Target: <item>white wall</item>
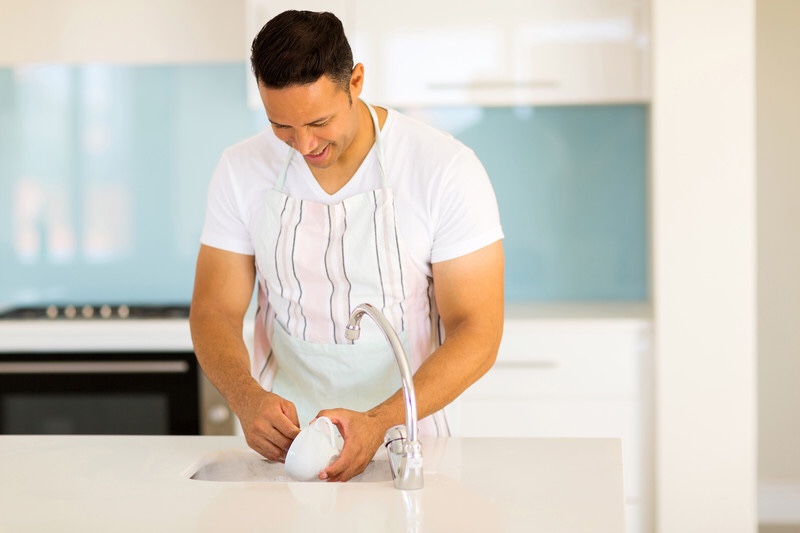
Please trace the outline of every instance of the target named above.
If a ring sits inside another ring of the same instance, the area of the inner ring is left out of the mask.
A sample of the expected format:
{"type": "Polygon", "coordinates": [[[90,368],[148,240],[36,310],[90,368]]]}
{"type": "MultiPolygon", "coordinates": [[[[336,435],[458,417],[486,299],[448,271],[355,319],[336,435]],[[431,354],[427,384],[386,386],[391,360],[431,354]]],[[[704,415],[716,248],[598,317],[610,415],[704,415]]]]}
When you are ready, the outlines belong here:
{"type": "Polygon", "coordinates": [[[52,62],[171,63],[229,61],[242,61],[248,57],[244,39],[244,0],[0,0],[0,66],[36,62],[52,62]]]}
{"type": "MultiPolygon", "coordinates": [[[[797,496],[792,502],[794,521],[800,521],[800,376],[800,2],[793,0],[758,0],[757,17],[758,242],[759,380],[759,483],[768,492],[782,484],[794,485],[797,496]]],[[[773,505],[766,500],[765,515],[774,515],[773,505]]]]}
{"type": "Polygon", "coordinates": [[[655,367],[656,530],[661,533],[755,532],[756,528],[756,381],[755,114],[754,106],[755,0],[702,0],[691,2],[653,0],[652,180],[653,296],[655,327],[655,367]]]}

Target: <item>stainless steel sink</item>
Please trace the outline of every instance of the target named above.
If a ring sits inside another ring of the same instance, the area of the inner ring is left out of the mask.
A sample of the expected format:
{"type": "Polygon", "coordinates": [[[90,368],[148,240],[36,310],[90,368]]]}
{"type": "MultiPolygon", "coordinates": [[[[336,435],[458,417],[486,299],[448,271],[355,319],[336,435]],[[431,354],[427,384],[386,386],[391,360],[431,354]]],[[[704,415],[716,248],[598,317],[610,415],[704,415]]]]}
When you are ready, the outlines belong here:
{"type": "MultiPolygon", "coordinates": [[[[248,450],[223,450],[205,456],[185,470],[185,475],[193,480],[202,481],[231,482],[297,482],[287,475],[283,463],[269,461],[252,451],[248,450]]],[[[350,482],[391,482],[392,478],[388,460],[376,460],[371,461],[363,473],[353,478],[350,482]]]]}

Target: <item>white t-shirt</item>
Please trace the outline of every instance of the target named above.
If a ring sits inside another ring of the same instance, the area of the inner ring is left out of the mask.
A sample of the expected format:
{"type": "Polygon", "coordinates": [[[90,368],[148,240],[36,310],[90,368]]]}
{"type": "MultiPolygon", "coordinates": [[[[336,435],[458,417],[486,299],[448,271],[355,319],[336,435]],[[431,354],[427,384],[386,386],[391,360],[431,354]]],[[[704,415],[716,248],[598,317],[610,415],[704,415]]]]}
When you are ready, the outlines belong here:
{"type": "MultiPolygon", "coordinates": [[[[450,135],[389,108],[386,121],[381,131],[388,185],[394,192],[398,230],[409,247],[417,266],[431,277],[431,264],[465,255],[503,238],[496,198],[486,171],[472,150],[450,135]]],[[[291,150],[268,129],[225,150],[212,178],[208,193],[206,217],[201,239],[204,245],[253,256],[266,190],[273,188],[291,150]]],[[[284,192],[299,199],[334,204],[354,195],[380,188],[383,184],[374,145],[359,169],[343,188],[331,195],[320,187],[301,155],[295,154],[288,169],[284,192]]]]}

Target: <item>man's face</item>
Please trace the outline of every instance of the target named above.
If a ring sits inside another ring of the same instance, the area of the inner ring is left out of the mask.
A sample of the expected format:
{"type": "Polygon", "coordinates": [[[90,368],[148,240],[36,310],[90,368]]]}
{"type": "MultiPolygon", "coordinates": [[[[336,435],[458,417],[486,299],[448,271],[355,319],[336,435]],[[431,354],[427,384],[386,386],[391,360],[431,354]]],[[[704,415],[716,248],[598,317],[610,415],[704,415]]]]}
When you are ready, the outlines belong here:
{"type": "Polygon", "coordinates": [[[357,98],[358,94],[352,95],[353,84],[351,84],[351,95],[325,75],[315,82],[305,85],[297,85],[279,89],[266,88],[259,84],[260,95],[273,130],[277,137],[302,154],[309,165],[321,169],[330,168],[350,146],[358,130],[358,116],[357,109],[352,103],[351,98],[357,98]]]}

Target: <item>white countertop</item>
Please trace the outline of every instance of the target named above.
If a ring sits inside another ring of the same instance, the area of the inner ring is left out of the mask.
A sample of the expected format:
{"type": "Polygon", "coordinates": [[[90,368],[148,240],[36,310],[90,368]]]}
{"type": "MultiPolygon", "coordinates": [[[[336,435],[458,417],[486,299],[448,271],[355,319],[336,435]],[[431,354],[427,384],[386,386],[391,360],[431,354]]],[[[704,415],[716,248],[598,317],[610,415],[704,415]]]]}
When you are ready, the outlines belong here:
{"type": "Polygon", "coordinates": [[[23,352],[93,350],[144,350],[189,351],[193,350],[188,319],[67,320],[8,320],[0,321],[0,352],[23,352]]]}
{"type": "Polygon", "coordinates": [[[482,439],[448,438],[422,439],[425,464],[425,487],[417,491],[396,490],[390,480],[371,483],[225,482],[191,480],[190,475],[202,464],[203,458],[225,450],[252,454],[240,437],[30,436],[0,435],[0,531],[22,532],[167,531],[241,531],[410,532],[569,532],[620,533],[624,531],[621,448],[617,439],[482,439]]]}
{"type": "Polygon", "coordinates": [[[535,320],[545,322],[561,321],[566,322],[608,321],[631,321],[646,322],[652,320],[652,310],[650,304],[646,302],[613,302],[600,301],[596,302],[535,303],[527,302],[505,302],[505,320],[535,320]]]}

